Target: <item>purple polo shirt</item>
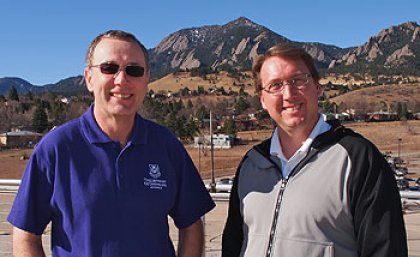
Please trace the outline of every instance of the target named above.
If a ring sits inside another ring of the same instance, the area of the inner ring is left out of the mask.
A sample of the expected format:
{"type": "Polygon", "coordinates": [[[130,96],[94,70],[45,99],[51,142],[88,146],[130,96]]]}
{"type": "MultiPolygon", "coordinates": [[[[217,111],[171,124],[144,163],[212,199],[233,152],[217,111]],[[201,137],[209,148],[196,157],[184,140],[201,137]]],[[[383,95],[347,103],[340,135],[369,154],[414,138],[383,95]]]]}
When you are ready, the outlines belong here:
{"type": "Polygon", "coordinates": [[[8,219],[11,224],[21,229],[40,235],[52,220],[52,240],[51,244],[53,256],[160,256],[175,256],[175,251],[169,236],[168,215],[172,217],[177,228],[184,228],[192,224],[215,206],[187,152],[182,145],[169,130],[137,115],[134,129],[131,138],[124,149],[120,148],[119,142],[112,141],[100,130],[93,116],[92,107],[79,118],[63,125],[48,133],[36,147],[25,170],[20,187],[8,219]]]}

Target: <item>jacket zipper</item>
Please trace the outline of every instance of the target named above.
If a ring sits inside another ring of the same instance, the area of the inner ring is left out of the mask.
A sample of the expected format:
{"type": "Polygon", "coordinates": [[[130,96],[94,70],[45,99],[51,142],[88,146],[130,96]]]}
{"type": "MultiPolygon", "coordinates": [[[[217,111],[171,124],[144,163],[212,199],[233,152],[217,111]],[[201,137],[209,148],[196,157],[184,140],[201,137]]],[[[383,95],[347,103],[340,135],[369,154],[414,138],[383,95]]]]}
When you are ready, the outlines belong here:
{"type": "Polygon", "coordinates": [[[283,193],[287,184],[288,180],[288,178],[284,178],[286,179],[282,179],[282,180],[279,192],[277,197],[274,215],[270,231],[269,241],[267,249],[265,256],[267,257],[271,257],[272,255],[272,250],[274,241],[274,237],[275,237],[279,211],[282,200],[283,193]]]}
{"type": "Polygon", "coordinates": [[[272,255],[272,250],[274,242],[274,238],[276,233],[276,230],[279,214],[281,204],[284,191],[290,178],[294,176],[296,172],[300,170],[314,155],[319,151],[315,149],[311,147],[311,148],[305,158],[300,161],[292,170],[287,178],[282,178],[282,180],[279,192],[277,197],[275,210],[273,219],[270,231],[269,241],[266,252],[265,257],[271,257],[272,255]]]}

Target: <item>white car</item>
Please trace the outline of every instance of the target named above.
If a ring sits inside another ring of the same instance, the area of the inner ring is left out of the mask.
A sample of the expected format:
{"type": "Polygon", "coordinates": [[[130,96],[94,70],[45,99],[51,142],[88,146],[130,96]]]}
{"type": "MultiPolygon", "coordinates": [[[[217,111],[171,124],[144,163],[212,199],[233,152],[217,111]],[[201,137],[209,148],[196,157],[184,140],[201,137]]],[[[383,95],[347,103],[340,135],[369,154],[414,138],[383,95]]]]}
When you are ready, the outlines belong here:
{"type": "Polygon", "coordinates": [[[222,178],[216,182],[216,192],[225,192],[230,193],[232,188],[233,182],[233,178],[222,178]]]}
{"type": "MultiPolygon", "coordinates": [[[[233,183],[233,178],[221,178],[215,182],[215,189],[216,193],[222,192],[229,193],[231,192],[231,190],[233,183]]],[[[211,186],[210,184],[206,184],[206,188],[210,191],[211,190],[211,186]]]]}

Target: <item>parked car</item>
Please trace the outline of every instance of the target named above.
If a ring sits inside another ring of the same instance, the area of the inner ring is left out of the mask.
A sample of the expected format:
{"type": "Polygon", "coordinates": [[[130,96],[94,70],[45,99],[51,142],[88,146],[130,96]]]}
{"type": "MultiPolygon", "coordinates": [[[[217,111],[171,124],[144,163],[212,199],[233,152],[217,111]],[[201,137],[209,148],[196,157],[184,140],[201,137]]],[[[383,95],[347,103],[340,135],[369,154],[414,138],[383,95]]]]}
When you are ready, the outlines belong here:
{"type": "Polygon", "coordinates": [[[420,191],[420,187],[418,186],[412,186],[408,188],[410,189],[408,190],[413,191],[420,191]]]}
{"type": "Polygon", "coordinates": [[[400,191],[401,190],[408,190],[409,188],[409,181],[406,179],[398,179],[397,181],[397,185],[400,191]]]}
{"type": "Polygon", "coordinates": [[[414,186],[412,186],[408,189],[411,191],[420,191],[420,178],[417,178],[415,181],[415,182],[414,186]]]}
{"type": "MultiPolygon", "coordinates": [[[[231,189],[233,184],[233,178],[221,178],[215,182],[215,189],[216,193],[221,192],[231,193],[231,189]]],[[[210,184],[206,184],[206,188],[210,191],[211,190],[211,186],[210,184]]]]}
{"type": "Polygon", "coordinates": [[[226,192],[230,193],[233,183],[233,178],[222,178],[216,182],[216,192],[226,192]]]}
{"type": "Polygon", "coordinates": [[[400,176],[404,176],[408,174],[408,169],[405,167],[400,167],[396,169],[395,172],[396,174],[400,176]]]}

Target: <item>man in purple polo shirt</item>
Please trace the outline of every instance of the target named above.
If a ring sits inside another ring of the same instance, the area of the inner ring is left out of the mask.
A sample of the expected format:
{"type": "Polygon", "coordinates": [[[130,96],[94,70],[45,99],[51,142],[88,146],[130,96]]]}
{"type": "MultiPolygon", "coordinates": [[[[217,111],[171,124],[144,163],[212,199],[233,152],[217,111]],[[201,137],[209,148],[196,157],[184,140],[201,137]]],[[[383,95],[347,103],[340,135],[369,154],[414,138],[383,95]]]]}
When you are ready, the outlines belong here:
{"type": "Polygon", "coordinates": [[[149,70],[147,50],[132,34],[116,30],[103,33],[94,39],[88,50],[84,74],[88,90],[94,94],[94,103],[84,115],[59,127],[47,134],[37,146],[25,170],[20,188],[7,220],[14,226],[13,243],[13,256],[44,256],[41,237],[47,223],[52,222],[52,256],[141,256],[154,257],[175,256],[175,251],[169,236],[168,215],[173,218],[175,224],[179,229],[178,256],[201,256],[204,241],[203,226],[200,217],[212,209],[214,205],[193,163],[182,145],[169,130],[138,115],[137,110],[148,90],[149,70]]]}

